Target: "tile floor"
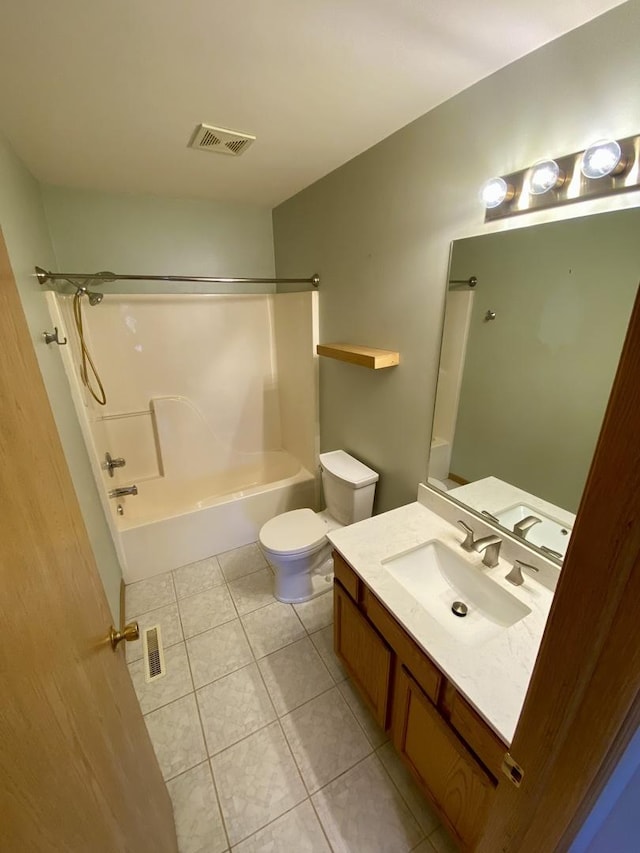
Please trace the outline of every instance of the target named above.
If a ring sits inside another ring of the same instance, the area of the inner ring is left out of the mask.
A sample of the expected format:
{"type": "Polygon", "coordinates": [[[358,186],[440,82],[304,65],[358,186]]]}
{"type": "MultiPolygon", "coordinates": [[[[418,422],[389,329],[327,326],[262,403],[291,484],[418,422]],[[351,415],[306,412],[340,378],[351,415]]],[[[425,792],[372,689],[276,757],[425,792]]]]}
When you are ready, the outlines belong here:
{"type": "Polygon", "coordinates": [[[456,849],[355,690],[332,649],[332,592],[300,605],[286,605],[274,600],[271,570],[257,546],[250,545],[126,587],[126,619],[137,618],[141,628],[161,624],[168,675],[151,685],[144,682],[141,641],[127,644],[127,659],[134,686],[173,804],[181,853],[404,853],[453,853],[456,849]]]}

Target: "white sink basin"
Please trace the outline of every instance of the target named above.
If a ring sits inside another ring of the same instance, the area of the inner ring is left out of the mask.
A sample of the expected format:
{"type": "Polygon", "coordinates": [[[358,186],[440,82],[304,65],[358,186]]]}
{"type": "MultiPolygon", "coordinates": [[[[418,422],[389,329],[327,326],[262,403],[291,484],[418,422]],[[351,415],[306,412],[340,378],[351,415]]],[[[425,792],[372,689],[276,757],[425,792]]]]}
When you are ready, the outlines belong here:
{"type": "Polygon", "coordinates": [[[518,599],[484,574],[482,565],[475,566],[438,541],[431,541],[405,552],[382,561],[391,576],[397,580],[426,611],[457,641],[468,645],[484,642],[499,634],[531,613],[531,609],[518,599]],[[457,601],[463,602],[469,610],[463,618],[452,613],[452,604],[457,601]]]}
{"type": "Polygon", "coordinates": [[[496,512],[492,513],[498,520],[500,524],[508,529],[513,530],[514,525],[528,516],[532,515],[542,520],[530,528],[526,533],[525,540],[539,547],[544,546],[559,553],[564,557],[569,543],[571,528],[537,509],[522,503],[518,503],[496,512]]]}

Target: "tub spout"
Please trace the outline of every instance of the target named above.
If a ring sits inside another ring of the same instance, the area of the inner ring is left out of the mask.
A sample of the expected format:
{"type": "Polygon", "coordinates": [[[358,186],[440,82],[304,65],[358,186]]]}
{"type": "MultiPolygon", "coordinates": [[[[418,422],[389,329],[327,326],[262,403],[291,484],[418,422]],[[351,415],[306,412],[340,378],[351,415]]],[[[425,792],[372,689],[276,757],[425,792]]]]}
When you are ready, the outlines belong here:
{"type": "Polygon", "coordinates": [[[138,489],[136,485],[130,485],[132,486],[121,487],[110,490],[108,494],[110,498],[118,498],[130,495],[134,496],[138,494],[138,489]]]}

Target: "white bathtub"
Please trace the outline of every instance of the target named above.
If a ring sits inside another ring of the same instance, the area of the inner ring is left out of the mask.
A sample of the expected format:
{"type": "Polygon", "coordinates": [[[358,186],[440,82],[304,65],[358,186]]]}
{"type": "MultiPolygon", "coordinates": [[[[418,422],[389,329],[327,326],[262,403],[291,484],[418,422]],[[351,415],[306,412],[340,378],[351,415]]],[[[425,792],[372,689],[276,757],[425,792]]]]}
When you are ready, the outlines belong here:
{"type": "MultiPolygon", "coordinates": [[[[300,339],[304,345],[287,349],[287,362],[276,370],[272,296],[176,296],[106,295],[99,308],[84,308],[85,336],[101,372],[107,394],[107,406],[96,406],[79,381],[79,351],[72,318],[71,297],[48,293],[46,297],[53,323],[70,339],[60,350],[99,494],[125,582],[140,580],[257,540],[260,527],[277,514],[302,507],[317,508],[315,453],[308,452],[315,444],[316,409],[303,392],[313,390],[315,339],[300,339]],[[111,478],[104,467],[105,453],[126,459],[126,467],[118,467],[111,478]],[[107,497],[112,489],[136,484],[139,494],[118,499],[107,497]],[[288,399],[296,399],[296,418],[282,415],[288,399]],[[305,382],[304,389],[288,379],[289,364],[296,364],[296,381],[305,382]],[[301,364],[310,368],[306,373],[298,371],[301,364]]],[[[303,328],[305,312],[314,304],[280,305],[287,310],[285,327],[303,328]]]]}
{"type": "Polygon", "coordinates": [[[282,450],[255,454],[251,463],[223,473],[195,479],[173,479],[163,477],[137,483],[139,494],[120,499],[124,514],[117,517],[116,526],[121,548],[121,558],[125,583],[129,583],[256,541],[261,526],[274,515],[293,509],[315,506],[316,478],[293,457],[282,450]]]}

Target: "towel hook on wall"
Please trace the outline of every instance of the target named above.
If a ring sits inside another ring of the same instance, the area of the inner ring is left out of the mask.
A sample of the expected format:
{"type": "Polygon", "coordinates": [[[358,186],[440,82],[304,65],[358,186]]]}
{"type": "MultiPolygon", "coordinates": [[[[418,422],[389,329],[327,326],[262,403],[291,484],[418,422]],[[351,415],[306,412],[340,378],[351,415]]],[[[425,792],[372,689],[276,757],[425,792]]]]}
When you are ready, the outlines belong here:
{"type": "Polygon", "coordinates": [[[57,345],[62,346],[67,344],[67,337],[61,340],[59,337],[58,327],[54,327],[54,331],[52,332],[44,331],[43,334],[44,342],[48,345],[52,343],[56,343],[57,345]]]}

